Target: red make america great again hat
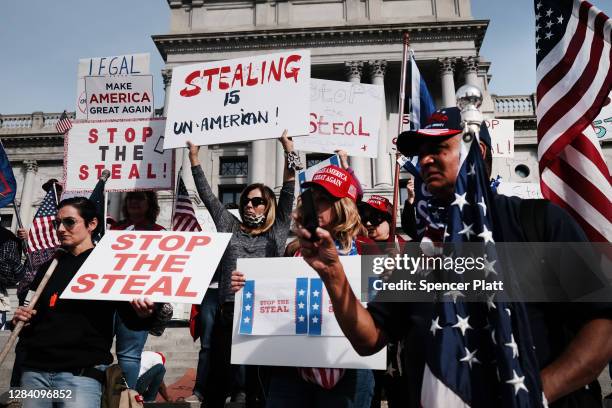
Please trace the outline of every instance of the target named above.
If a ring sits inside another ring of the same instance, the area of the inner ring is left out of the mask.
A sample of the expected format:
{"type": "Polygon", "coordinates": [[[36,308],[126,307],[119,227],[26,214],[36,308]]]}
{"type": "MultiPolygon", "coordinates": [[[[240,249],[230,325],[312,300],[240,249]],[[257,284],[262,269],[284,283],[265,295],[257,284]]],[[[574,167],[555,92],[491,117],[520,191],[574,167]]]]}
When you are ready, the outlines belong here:
{"type": "Polygon", "coordinates": [[[325,189],[328,193],[337,198],[343,198],[347,197],[352,199],[353,201],[357,201],[357,189],[354,183],[353,178],[346,170],[334,165],[329,165],[316,172],[311,181],[302,183],[302,187],[306,188],[313,185],[317,185],[325,189]]]}

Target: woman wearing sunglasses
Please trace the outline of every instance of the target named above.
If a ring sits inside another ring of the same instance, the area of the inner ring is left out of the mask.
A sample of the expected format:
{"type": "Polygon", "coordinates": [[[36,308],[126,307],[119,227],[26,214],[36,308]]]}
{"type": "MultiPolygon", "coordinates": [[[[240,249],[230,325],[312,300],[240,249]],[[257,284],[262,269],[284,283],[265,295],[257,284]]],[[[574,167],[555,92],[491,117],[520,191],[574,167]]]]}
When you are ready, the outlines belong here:
{"type": "MultiPolygon", "coordinates": [[[[188,142],[189,154],[194,180],[200,197],[210,213],[218,232],[228,232],[232,234],[229,244],[213,277],[200,309],[201,329],[200,335],[201,347],[193,396],[200,400],[204,397],[210,406],[223,406],[225,399],[224,392],[212,387],[203,390],[209,380],[211,360],[211,338],[216,315],[220,313],[219,320],[224,339],[222,358],[225,371],[230,365],[231,334],[234,305],[234,293],[231,289],[231,274],[236,268],[237,258],[282,257],[289,230],[294,196],[294,170],[300,168],[299,157],[293,150],[293,142],[287,136],[286,130],[279,140],[285,151],[284,174],[278,205],[273,190],[260,183],[251,184],[242,192],[239,203],[240,220],[233,216],[214,194],[205,176],[198,157],[199,147],[188,142]]],[[[245,397],[245,382],[250,383],[251,373],[246,373],[243,366],[232,366],[231,380],[221,381],[220,385],[232,383],[231,395],[233,401],[242,402],[245,397]],[[244,378],[248,374],[249,380],[244,378]]],[[[249,399],[253,397],[249,383],[249,399]]]]}
{"type": "MultiPolygon", "coordinates": [[[[369,408],[373,392],[374,383],[371,370],[357,370],[325,368],[301,368],[288,367],[272,369],[266,408],[283,408],[287,407],[298,408],[369,408]]],[[[362,253],[364,244],[373,243],[366,235],[367,232],[361,223],[356,203],[357,199],[357,189],[350,173],[339,167],[331,165],[316,172],[311,182],[302,183],[302,187],[311,189],[314,207],[319,227],[329,232],[334,240],[339,255],[356,255],[362,253]]],[[[233,288],[237,292],[244,284],[245,276],[236,272],[232,277],[233,288]]],[[[302,224],[304,217],[302,204],[300,198],[294,216],[298,223],[302,224]]],[[[298,250],[289,255],[302,256],[298,250]]]]}
{"type": "MultiPolygon", "coordinates": [[[[99,222],[94,203],[85,197],[75,197],[60,201],[54,225],[63,250],[56,253],[59,263],[43,291],[34,310],[18,307],[12,321],[14,325],[23,320],[26,324],[20,336],[19,346],[25,350],[21,387],[26,389],[71,390],[70,398],[59,402],[57,406],[64,406],[61,402],[77,407],[99,407],[105,367],[113,362],[111,351],[115,313],[119,313],[126,325],[133,329],[144,329],[150,326],[155,305],[147,299],[136,299],[130,302],[118,302],[62,299],[61,294],[93,250],[92,234],[99,222]]],[[[28,398],[24,400],[24,407],[43,407],[52,406],[49,400],[28,398]]],[[[36,290],[51,261],[40,267],[30,289],[36,290]]]]}

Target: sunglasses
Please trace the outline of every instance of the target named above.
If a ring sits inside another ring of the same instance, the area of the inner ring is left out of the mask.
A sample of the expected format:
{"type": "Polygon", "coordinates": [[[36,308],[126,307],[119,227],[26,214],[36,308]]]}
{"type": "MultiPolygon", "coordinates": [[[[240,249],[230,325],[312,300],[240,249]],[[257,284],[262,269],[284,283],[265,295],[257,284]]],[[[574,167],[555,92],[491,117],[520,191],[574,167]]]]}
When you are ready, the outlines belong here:
{"type": "Polygon", "coordinates": [[[257,197],[249,198],[248,197],[244,199],[243,204],[244,206],[248,205],[249,202],[251,202],[253,207],[257,207],[261,205],[265,205],[266,201],[265,199],[261,197],[257,197]]]}
{"type": "Polygon", "coordinates": [[[366,214],[362,216],[362,223],[367,226],[368,222],[373,226],[377,226],[381,224],[382,222],[387,221],[387,216],[386,218],[383,214],[375,213],[369,213],[371,214],[366,214]]]}
{"type": "Polygon", "coordinates": [[[56,218],[52,221],[52,223],[55,230],[59,229],[60,225],[62,225],[68,230],[70,230],[74,228],[74,226],[79,222],[75,219],[70,217],[67,217],[62,219],[56,218]]]}

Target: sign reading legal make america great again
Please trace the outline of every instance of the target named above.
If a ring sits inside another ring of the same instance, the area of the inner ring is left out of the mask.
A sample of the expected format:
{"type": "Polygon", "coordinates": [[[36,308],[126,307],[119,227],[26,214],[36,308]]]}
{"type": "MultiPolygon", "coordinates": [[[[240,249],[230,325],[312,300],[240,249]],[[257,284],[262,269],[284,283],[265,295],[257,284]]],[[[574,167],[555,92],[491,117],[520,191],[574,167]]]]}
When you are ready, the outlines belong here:
{"type": "Polygon", "coordinates": [[[85,76],[85,91],[87,102],[87,116],[88,120],[144,118],[153,117],[154,113],[153,80],[153,75],[128,75],[124,76],[85,76]]]}
{"type": "Polygon", "coordinates": [[[164,144],[164,149],[184,147],[188,140],[197,145],[205,145],[263,139],[278,138],[286,128],[290,137],[308,135],[308,125],[310,82],[310,52],[302,50],[206,63],[180,66],[173,68],[164,144]]]}
{"type": "MultiPolygon", "coordinates": [[[[77,85],[76,119],[88,119],[88,103],[85,88],[85,76],[102,76],[106,77],[149,74],[150,56],[147,52],[140,54],[135,54],[114,56],[86,58],[80,59],[78,64],[77,85]]],[[[151,115],[143,115],[139,117],[147,117],[151,115]]]]}
{"type": "Polygon", "coordinates": [[[102,239],[60,296],[64,299],[109,300],[130,300],[137,297],[147,297],[156,302],[169,302],[193,304],[200,304],[203,298],[218,264],[229,242],[231,234],[223,233],[183,232],[167,231],[107,231],[102,239]]]}

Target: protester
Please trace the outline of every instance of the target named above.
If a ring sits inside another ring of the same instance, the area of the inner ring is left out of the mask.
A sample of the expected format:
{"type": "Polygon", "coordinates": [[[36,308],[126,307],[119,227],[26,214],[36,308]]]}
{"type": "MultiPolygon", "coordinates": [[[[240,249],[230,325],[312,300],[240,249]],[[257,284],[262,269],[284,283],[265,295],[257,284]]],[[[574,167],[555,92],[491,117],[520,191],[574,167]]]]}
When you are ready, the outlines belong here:
{"type": "MultiPolygon", "coordinates": [[[[370,408],[374,385],[372,370],[358,370],[327,368],[284,368],[272,369],[266,406],[267,408],[302,407],[343,407],[370,408]]],[[[366,236],[367,232],[361,223],[356,203],[357,199],[357,189],[351,175],[347,171],[331,164],[316,172],[311,182],[302,183],[302,187],[311,189],[319,226],[327,231],[333,239],[334,247],[337,254],[344,255],[356,255],[362,253],[363,245],[374,243],[366,236]]],[[[241,272],[235,272],[232,276],[232,286],[235,291],[240,290],[244,284],[245,278],[241,272]]],[[[304,216],[300,197],[294,216],[299,223],[304,216]]],[[[301,256],[299,250],[294,253],[288,253],[289,256],[301,256]]]]}
{"type": "MultiPolygon", "coordinates": [[[[43,291],[34,309],[30,311],[25,307],[18,307],[12,322],[14,326],[21,321],[27,323],[20,336],[19,343],[25,350],[24,371],[21,380],[21,388],[51,390],[71,390],[79,407],[99,408],[105,367],[113,361],[111,350],[113,338],[114,315],[119,313],[126,325],[134,329],[148,327],[155,305],[147,299],[135,299],[129,303],[92,300],[72,300],[59,297],[94,248],[91,235],[99,223],[94,202],[81,196],[60,201],[59,210],[54,222],[63,251],[57,253],[58,265],[43,291]]],[[[32,284],[31,290],[36,290],[52,261],[50,261],[40,267],[32,284]]],[[[24,407],[48,407],[50,401],[28,397],[24,402],[24,407]]]]}
{"type": "MultiPolygon", "coordinates": [[[[293,150],[293,142],[286,135],[286,130],[279,140],[285,151],[285,161],[283,183],[277,205],[274,193],[270,188],[260,183],[252,184],[246,187],[240,198],[240,214],[242,221],[233,216],[214,194],[205,176],[198,157],[199,147],[188,142],[190,160],[195,183],[199,195],[214,221],[218,232],[228,232],[232,234],[229,244],[212,279],[213,283],[218,282],[219,290],[209,289],[202,305],[202,319],[201,348],[194,394],[199,400],[203,398],[212,406],[222,406],[226,397],[217,389],[204,389],[210,377],[209,369],[211,360],[211,335],[215,325],[219,325],[224,339],[224,349],[220,351],[224,367],[229,367],[234,303],[234,293],[231,289],[231,274],[236,268],[237,258],[277,257],[282,256],[289,231],[294,194],[294,173],[296,168],[300,168],[299,157],[293,150]],[[214,303],[215,291],[219,299],[216,309],[214,303]]],[[[252,388],[249,384],[245,384],[245,369],[241,366],[232,366],[227,383],[231,383],[231,397],[233,402],[242,402],[245,398],[245,387],[252,388]]],[[[249,392],[246,398],[254,398],[253,392],[249,392]]]]}
{"type": "MultiPolygon", "coordinates": [[[[156,223],[160,210],[156,191],[133,191],[127,193],[122,208],[122,213],[124,218],[111,227],[112,230],[160,231],[166,228],[156,223]]],[[[135,388],[138,376],[138,372],[141,364],[140,359],[149,334],[148,330],[129,330],[118,315],[115,322],[116,344],[116,352],[118,361],[123,371],[127,383],[130,388],[135,388]]]]}
{"type": "Polygon", "coordinates": [[[11,309],[11,305],[7,289],[17,283],[21,278],[25,270],[25,265],[21,263],[22,253],[22,245],[20,241],[12,232],[5,228],[0,226],[0,330],[7,330],[7,314],[11,309]]]}
{"type": "MultiPolygon", "coordinates": [[[[419,324],[423,338],[423,352],[427,357],[421,400],[422,407],[465,404],[458,396],[463,390],[446,386],[448,382],[459,381],[471,390],[481,387],[470,396],[480,406],[495,406],[512,398],[524,406],[555,406],[574,407],[601,406],[601,392],[596,379],[612,357],[612,305],[597,303],[562,303],[548,304],[536,303],[464,302],[460,300],[431,304],[429,308],[406,303],[390,302],[370,302],[366,310],[348,288],[348,282],[336,252],[333,237],[324,229],[317,229],[318,242],[309,242],[310,232],[298,225],[297,232],[303,257],[320,275],[332,300],[335,315],[343,331],[356,350],[363,355],[375,353],[391,340],[400,338],[411,325],[419,324]],[[444,335],[461,337],[469,325],[469,312],[479,310],[512,322],[513,337],[502,338],[499,331],[491,331],[499,321],[493,319],[483,328],[491,333],[473,338],[483,346],[466,351],[453,360],[450,354],[443,354],[441,347],[448,347],[452,340],[444,335]],[[454,317],[436,313],[441,310],[456,310],[463,309],[463,323],[454,317]],[[499,358],[494,365],[484,353],[498,349],[499,358]],[[520,364],[521,376],[507,366],[502,357],[514,364],[520,364]],[[453,369],[462,374],[450,379],[453,369]]],[[[452,215],[461,211],[456,187],[470,178],[488,185],[489,176],[484,161],[491,163],[490,140],[485,129],[481,129],[480,142],[471,144],[467,156],[470,161],[461,162],[462,128],[458,108],[447,108],[433,114],[424,132],[414,131],[401,134],[398,140],[398,149],[406,156],[418,154],[421,175],[433,197],[431,217],[437,222],[447,219],[449,224],[441,229],[452,237],[458,235],[452,215]]],[[[492,217],[492,238],[495,242],[534,242],[519,209],[527,203],[515,197],[505,197],[483,189],[486,199],[480,201],[483,205],[471,204],[462,211],[479,211],[480,217],[492,217]]],[[[545,203],[540,220],[545,227],[535,241],[548,242],[584,242],[587,238],[569,215],[551,203],[545,203]]],[[[557,260],[550,260],[552,269],[563,270],[564,254],[557,254],[557,260]]],[[[504,265],[505,272],[521,273],[512,269],[512,262],[504,265]]],[[[572,274],[585,274],[584,270],[565,271],[572,274]]],[[[489,234],[480,234],[483,240],[491,238],[489,234]]]]}
{"type": "Polygon", "coordinates": [[[144,351],[141,356],[141,364],[135,389],[143,398],[145,402],[155,402],[158,392],[166,402],[173,402],[167,392],[167,388],[164,380],[166,359],[165,355],[160,352],[144,351]]]}

